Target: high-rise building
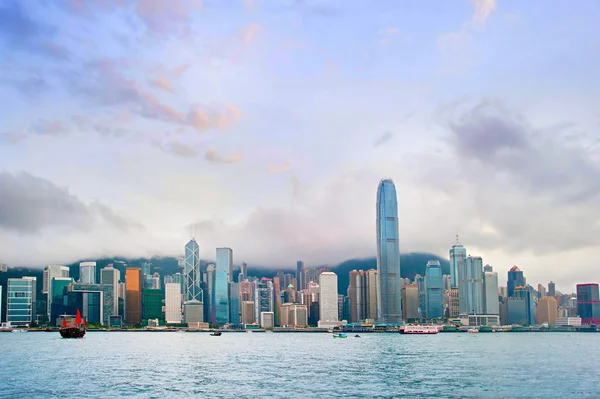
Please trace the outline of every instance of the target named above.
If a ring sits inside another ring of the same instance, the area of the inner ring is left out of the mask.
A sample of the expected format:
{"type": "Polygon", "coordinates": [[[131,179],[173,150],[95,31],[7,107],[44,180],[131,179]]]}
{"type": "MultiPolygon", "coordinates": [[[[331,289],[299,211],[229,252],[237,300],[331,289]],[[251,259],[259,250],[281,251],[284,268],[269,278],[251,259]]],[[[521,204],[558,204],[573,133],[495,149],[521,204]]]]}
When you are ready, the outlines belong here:
{"type": "Polygon", "coordinates": [[[252,324],[256,322],[254,304],[254,302],[250,300],[251,301],[242,301],[241,304],[241,323],[244,324],[252,324]]]}
{"type": "Polygon", "coordinates": [[[206,309],[207,319],[208,323],[216,326],[216,316],[215,295],[216,273],[216,266],[213,264],[208,264],[206,272],[206,284],[209,291],[204,295],[206,299],[204,308],[206,309]]]}
{"type": "Polygon", "coordinates": [[[42,293],[47,295],[47,315],[50,321],[52,322],[50,318],[51,310],[51,305],[53,297],[52,288],[51,282],[53,278],[64,278],[69,277],[69,268],[65,266],[55,265],[49,265],[44,268],[43,273],[43,278],[42,285],[43,283],[42,293]]]}
{"type": "Polygon", "coordinates": [[[203,303],[197,300],[188,300],[190,301],[185,301],[184,306],[184,317],[185,323],[187,323],[189,327],[197,323],[202,323],[204,320],[203,303]]]}
{"type": "Polygon", "coordinates": [[[230,282],[229,285],[229,291],[230,295],[229,302],[229,322],[234,325],[239,325],[241,316],[240,299],[240,294],[239,283],[230,282]]]}
{"type": "Polygon", "coordinates": [[[261,314],[266,312],[274,315],[274,292],[273,281],[267,278],[263,278],[260,280],[255,280],[253,284],[254,284],[254,290],[253,288],[254,298],[253,298],[255,309],[255,320],[261,320],[261,326],[262,322],[261,314]]]}
{"type": "Polygon", "coordinates": [[[484,273],[487,272],[493,272],[493,267],[490,265],[488,264],[483,267],[483,271],[484,273]]]}
{"type": "Polygon", "coordinates": [[[367,318],[367,282],[367,274],[363,271],[353,270],[349,272],[349,278],[348,295],[350,303],[350,322],[355,323],[363,320],[367,318]]]}
{"type": "Polygon", "coordinates": [[[481,257],[476,257],[468,256],[465,260],[463,267],[458,269],[459,289],[459,311],[461,315],[475,314],[479,315],[483,313],[483,266],[481,257]]]}
{"type": "Polygon", "coordinates": [[[548,290],[547,295],[550,296],[556,296],[555,283],[551,281],[550,282],[548,285],[548,290]]]}
{"type": "Polygon", "coordinates": [[[538,304],[536,318],[536,324],[541,324],[546,323],[550,326],[556,324],[556,319],[558,316],[558,309],[557,302],[555,298],[551,296],[546,296],[538,299],[538,304]]]}
{"type": "Polygon", "coordinates": [[[380,322],[390,324],[402,323],[401,297],[399,237],[398,228],[398,211],[395,185],[391,179],[382,179],[379,184],[377,192],[377,272],[379,280],[378,303],[378,318],[380,322]]]}
{"type": "Polygon", "coordinates": [[[184,270],[186,291],[185,300],[196,300],[203,301],[203,293],[201,287],[201,276],[199,252],[199,246],[193,237],[185,246],[185,266],[184,270]]]}
{"type": "Polygon", "coordinates": [[[484,284],[483,289],[483,302],[484,300],[483,309],[483,313],[487,315],[499,315],[498,287],[498,274],[494,272],[491,266],[487,265],[488,271],[484,272],[483,280],[484,284]]]}
{"type": "Polygon", "coordinates": [[[243,262],[242,261],[240,268],[240,272],[238,276],[238,283],[243,281],[248,278],[248,276],[247,263],[243,262]]]}
{"type": "Polygon", "coordinates": [[[229,285],[232,281],[233,267],[233,256],[231,248],[216,248],[216,262],[215,285],[215,305],[216,323],[218,326],[222,326],[230,322],[229,305],[229,285]]]}
{"type": "Polygon", "coordinates": [[[508,324],[529,325],[533,325],[535,321],[534,316],[534,306],[532,294],[526,287],[515,287],[512,297],[507,297],[507,314],[508,324]]]}
{"type": "Polygon", "coordinates": [[[451,288],[448,292],[448,316],[451,317],[458,317],[460,313],[459,298],[459,292],[458,288],[451,288]]]}
{"type": "Polygon", "coordinates": [[[410,284],[403,286],[402,290],[403,312],[403,319],[409,321],[421,318],[420,317],[419,311],[418,290],[418,286],[415,282],[415,284],[410,284]]]}
{"type": "Polygon", "coordinates": [[[510,269],[508,273],[507,290],[507,297],[513,297],[516,287],[525,287],[526,285],[524,276],[522,271],[515,265],[510,269]]]}
{"type": "Polygon", "coordinates": [[[578,314],[581,319],[581,323],[585,325],[593,324],[596,325],[600,324],[600,308],[599,285],[594,283],[589,283],[587,284],[579,284],[576,286],[577,292],[577,308],[578,314]]]}
{"type": "Polygon", "coordinates": [[[296,270],[296,275],[297,287],[294,287],[299,291],[300,291],[306,288],[306,283],[304,280],[304,262],[302,261],[297,261],[296,270]]]}
{"type": "Polygon", "coordinates": [[[7,281],[7,310],[6,319],[11,325],[22,326],[29,325],[35,321],[36,311],[36,277],[23,277],[21,278],[9,278],[7,281]]]}
{"type": "Polygon", "coordinates": [[[81,262],[79,266],[79,282],[83,284],[96,284],[96,262],[81,262]]]}
{"type": "Polygon", "coordinates": [[[0,263],[0,272],[7,272],[8,270],[8,265],[6,264],[0,263]]]}
{"type": "Polygon", "coordinates": [[[274,321],[276,326],[281,326],[281,308],[282,302],[281,297],[281,293],[279,277],[273,277],[274,297],[274,313],[275,321],[274,321]]]}
{"type": "Polygon", "coordinates": [[[125,319],[128,324],[132,325],[141,324],[142,320],[142,272],[141,268],[127,268],[125,274],[126,300],[125,319]]]}
{"type": "Polygon", "coordinates": [[[143,313],[142,318],[144,321],[158,319],[159,323],[164,322],[165,316],[163,312],[163,295],[161,289],[144,288],[142,292],[142,299],[143,303],[142,310],[143,313]]]}
{"type": "MultiPolygon", "coordinates": [[[[448,275],[444,274],[443,277],[443,287],[444,293],[452,287],[451,282],[451,275],[448,275]]],[[[410,282],[406,283],[409,284],[410,282]]]]}
{"type": "Polygon", "coordinates": [[[459,288],[459,270],[464,269],[467,256],[466,250],[463,245],[458,242],[458,235],[455,243],[452,247],[449,253],[450,255],[451,288],[459,288]]]}
{"type": "Polygon", "coordinates": [[[417,284],[418,290],[418,294],[419,312],[420,318],[426,318],[426,295],[425,278],[417,274],[415,277],[415,284],[417,284]]]}
{"type": "Polygon", "coordinates": [[[373,269],[367,270],[367,310],[366,319],[373,320],[373,321],[377,320],[377,313],[378,283],[378,279],[377,270],[373,269]]]}
{"type": "Polygon", "coordinates": [[[427,262],[426,269],[425,281],[426,297],[426,315],[427,319],[440,318],[444,317],[443,304],[443,277],[442,268],[440,262],[436,260],[427,262]]]}
{"type": "Polygon", "coordinates": [[[118,316],[119,312],[118,307],[119,305],[118,296],[120,277],[120,271],[114,268],[113,264],[109,264],[100,271],[100,283],[105,285],[109,285],[113,287],[114,299],[115,297],[113,314],[118,316]]]}
{"type": "Polygon", "coordinates": [[[538,292],[538,298],[541,298],[546,296],[546,289],[542,284],[538,284],[537,290],[538,292]]]}
{"type": "Polygon", "coordinates": [[[166,323],[171,324],[180,324],[181,322],[182,295],[181,290],[181,285],[178,283],[166,283],[165,286],[165,319],[166,323]]]}
{"type": "Polygon", "coordinates": [[[320,288],[319,297],[319,326],[321,323],[334,322],[338,322],[338,303],[337,280],[337,275],[332,272],[322,272],[319,277],[319,284],[320,288]]]}

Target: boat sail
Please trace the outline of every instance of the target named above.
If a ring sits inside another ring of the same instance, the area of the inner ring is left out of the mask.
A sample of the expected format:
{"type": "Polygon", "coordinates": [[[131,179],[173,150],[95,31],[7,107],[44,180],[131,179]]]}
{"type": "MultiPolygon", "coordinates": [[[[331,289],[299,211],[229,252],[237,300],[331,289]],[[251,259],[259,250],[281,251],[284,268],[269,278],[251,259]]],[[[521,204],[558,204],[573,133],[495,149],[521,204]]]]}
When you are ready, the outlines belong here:
{"type": "Polygon", "coordinates": [[[81,338],[85,335],[86,329],[86,320],[82,318],[78,308],[76,315],[75,322],[74,324],[67,322],[67,317],[63,316],[62,324],[60,329],[60,333],[63,338],[81,338]]]}

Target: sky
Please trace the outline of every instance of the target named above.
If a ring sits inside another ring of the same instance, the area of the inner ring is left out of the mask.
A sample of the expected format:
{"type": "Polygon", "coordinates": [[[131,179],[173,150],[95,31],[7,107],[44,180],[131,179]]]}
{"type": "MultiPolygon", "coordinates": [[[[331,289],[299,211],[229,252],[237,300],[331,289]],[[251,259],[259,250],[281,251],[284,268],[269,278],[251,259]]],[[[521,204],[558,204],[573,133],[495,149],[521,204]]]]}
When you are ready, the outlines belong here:
{"type": "Polygon", "coordinates": [[[185,243],[194,235],[204,259],[214,259],[216,247],[232,247],[236,263],[292,268],[299,259],[311,267],[376,255],[376,188],[382,177],[394,180],[399,201],[400,252],[427,252],[446,257],[457,235],[470,254],[480,256],[498,272],[502,283],[510,266],[518,264],[530,284],[557,282],[557,289],[573,292],[576,283],[600,281],[600,269],[594,264],[600,257],[600,116],[598,109],[600,57],[600,3],[592,1],[455,0],[451,1],[341,0],[120,0],[0,1],[0,263],[34,266],[110,256],[182,256],[185,243]]]}

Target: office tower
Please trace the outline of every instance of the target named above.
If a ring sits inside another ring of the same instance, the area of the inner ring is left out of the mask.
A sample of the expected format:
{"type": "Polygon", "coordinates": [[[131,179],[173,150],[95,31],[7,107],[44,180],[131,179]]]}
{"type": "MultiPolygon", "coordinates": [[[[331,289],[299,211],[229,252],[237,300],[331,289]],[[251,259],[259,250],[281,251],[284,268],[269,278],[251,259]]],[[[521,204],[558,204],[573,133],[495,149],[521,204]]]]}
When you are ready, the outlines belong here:
{"type": "Polygon", "coordinates": [[[142,292],[142,304],[143,302],[142,311],[142,318],[146,324],[147,320],[154,319],[158,319],[159,323],[164,321],[164,314],[162,310],[163,306],[163,295],[161,289],[144,288],[142,292]]]}
{"type": "Polygon", "coordinates": [[[547,295],[550,296],[555,296],[556,294],[555,287],[555,283],[553,281],[550,281],[549,285],[548,283],[548,290],[547,295]]]}
{"type": "Polygon", "coordinates": [[[488,264],[488,271],[484,271],[484,280],[483,293],[484,307],[483,305],[484,314],[489,315],[499,315],[498,286],[498,276],[496,272],[493,272],[493,269],[488,264]]]}
{"type": "Polygon", "coordinates": [[[420,318],[419,309],[419,302],[418,285],[415,283],[409,284],[402,287],[403,315],[403,319],[407,321],[415,320],[420,318]]]}
{"type": "Polygon", "coordinates": [[[458,288],[451,288],[448,292],[448,302],[449,306],[448,311],[448,316],[451,317],[458,317],[460,312],[459,297],[459,292],[458,288]]]}
{"type": "Polygon", "coordinates": [[[267,278],[263,278],[260,280],[255,280],[253,284],[254,284],[254,290],[253,288],[254,297],[253,299],[255,307],[255,319],[262,321],[261,314],[266,312],[274,314],[274,292],[273,281],[267,278]]]}
{"type": "Polygon", "coordinates": [[[488,264],[483,267],[483,271],[484,273],[487,272],[493,272],[493,268],[492,266],[488,264]]]}
{"type": "MultiPolygon", "coordinates": [[[[448,275],[444,274],[443,277],[443,291],[445,292],[451,288],[451,275],[448,275]]],[[[410,282],[406,283],[409,284],[410,284],[410,282]]]]}
{"type": "Polygon", "coordinates": [[[456,239],[456,243],[452,247],[449,253],[450,255],[450,264],[451,280],[451,284],[452,288],[459,288],[459,270],[464,269],[467,255],[466,250],[463,245],[459,243],[457,235],[456,239]]]}
{"type": "Polygon", "coordinates": [[[361,271],[353,270],[349,272],[349,279],[348,294],[350,305],[350,316],[349,320],[352,324],[366,319],[367,309],[367,294],[366,286],[367,280],[365,271],[361,271]]]}
{"type": "Polygon", "coordinates": [[[184,320],[188,325],[188,327],[193,327],[195,324],[204,322],[204,316],[203,307],[204,309],[203,303],[197,300],[188,300],[190,301],[185,301],[184,306],[184,320]]]}
{"type": "Polygon", "coordinates": [[[29,325],[35,321],[36,309],[36,277],[23,277],[21,278],[9,278],[7,281],[7,308],[6,321],[12,325],[21,326],[29,325]]]}
{"type": "Polygon", "coordinates": [[[201,287],[201,277],[199,253],[199,247],[195,239],[193,237],[185,246],[185,266],[184,270],[186,291],[185,300],[203,300],[203,293],[201,287]]]}
{"type": "Polygon", "coordinates": [[[498,296],[504,298],[508,296],[507,293],[507,287],[499,287],[498,290],[498,296]]]}
{"type": "Polygon", "coordinates": [[[516,265],[510,269],[508,273],[507,290],[507,297],[513,297],[516,287],[525,287],[526,285],[523,273],[516,265]]]}
{"type": "Polygon", "coordinates": [[[206,318],[209,324],[216,325],[216,316],[215,295],[216,273],[216,266],[213,264],[208,264],[206,272],[206,281],[208,292],[204,295],[206,299],[204,309],[205,307],[206,318]]]}
{"type": "Polygon", "coordinates": [[[377,285],[378,283],[378,279],[377,270],[373,269],[367,270],[367,311],[366,318],[373,321],[377,320],[377,307],[378,289],[377,285]]]}
{"type": "Polygon", "coordinates": [[[267,329],[272,329],[274,326],[274,314],[271,310],[271,312],[266,312],[264,311],[260,313],[260,324],[262,328],[267,329]]]}
{"type": "Polygon", "coordinates": [[[139,268],[127,268],[125,275],[126,299],[125,318],[126,322],[131,325],[141,324],[142,320],[142,270],[139,268]]]}
{"type": "Polygon", "coordinates": [[[142,262],[141,267],[142,273],[142,277],[144,277],[150,275],[151,275],[151,269],[152,267],[150,262],[142,262]]]}
{"type": "Polygon", "coordinates": [[[379,184],[377,192],[377,271],[379,280],[378,305],[378,318],[381,323],[392,324],[402,323],[401,297],[400,264],[397,199],[395,186],[392,179],[383,179],[379,184]]]}
{"type": "Polygon", "coordinates": [[[279,289],[280,291],[285,289],[288,286],[283,286],[284,282],[284,277],[285,273],[284,273],[283,269],[279,269],[277,273],[277,277],[279,282],[279,289]]]}
{"type": "Polygon", "coordinates": [[[181,324],[181,310],[182,300],[181,285],[178,283],[166,283],[165,286],[165,320],[167,324],[181,324]]]}
{"type": "Polygon", "coordinates": [[[538,298],[541,298],[546,296],[546,289],[542,284],[538,284],[537,290],[538,292],[538,298]]]}
{"type": "Polygon", "coordinates": [[[153,289],[161,289],[161,287],[160,276],[158,272],[155,272],[151,277],[151,281],[150,288],[153,289]]]}
{"type": "Polygon", "coordinates": [[[418,310],[421,318],[426,318],[426,294],[425,281],[424,277],[417,274],[415,277],[415,284],[417,284],[418,290],[418,300],[419,306],[418,310]]]}
{"type": "Polygon", "coordinates": [[[305,271],[305,276],[307,283],[307,287],[310,282],[312,282],[317,283],[319,279],[319,270],[314,268],[310,268],[305,271]]]}
{"type": "Polygon", "coordinates": [[[229,285],[232,281],[233,267],[232,250],[229,248],[217,248],[216,251],[215,292],[214,296],[215,300],[215,307],[216,323],[219,327],[229,323],[230,318],[229,309],[229,285]]]}
{"type": "Polygon", "coordinates": [[[255,315],[254,302],[250,300],[248,301],[242,301],[241,304],[241,323],[244,324],[253,324],[256,322],[255,315]]]}
{"type": "Polygon", "coordinates": [[[238,283],[247,279],[248,275],[247,267],[247,263],[243,262],[242,261],[240,268],[240,272],[238,276],[238,283]]]}
{"type": "Polygon", "coordinates": [[[337,320],[347,320],[349,312],[349,301],[346,295],[338,294],[338,307],[337,305],[338,313],[337,320]]]}
{"type": "Polygon", "coordinates": [[[529,325],[534,325],[534,307],[533,298],[530,291],[525,287],[516,287],[513,292],[513,296],[507,298],[507,314],[508,324],[529,325]]]}
{"type": "Polygon", "coordinates": [[[536,318],[536,324],[541,324],[546,323],[550,326],[551,325],[555,325],[557,316],[558,309],[557,302],[555,298],[551,296],[546,296],[538,299],[538,304],[536,318]]]}
{"type": "Polygon", "coordinates": [[[302,261],[297,261],[296,270],[296,275],[297,287],[294,287],[299,291],[300,291],[306,288],[306,282],[304,281],[304,277],[305,277],[303,272],[304,266],[304,262],[302,261]]]}
{"type": "Polygon", "coordinates": [[[50,321],[51,308],[51,304],[53,299],[53,294],[51,291],[52,287],[51,282],[53,278],[62,278],[69,277],[69,268],[65,266],[55,265],[49,265],[44,268],[43,273],[43,278],[42,285],[43,283],[42,293],[47,295],[47,315],[50,321]]]}
{"type": "Polygon", "coordinates": [[[239,283],[235,283],[231,282],[229,285],[229,291],[230,295],[229,302],[229,322],[234,325],[240,325],[240,316],[241,312],[240,305],[240,294],[239,283]]]}
{"type": "Polygon", "coordinates": [[[338,303],[337,280],[337,275],[332,272],[323,272],[319,277],[319,285],[320,289],[319,294],[319,325],[323,322],[338,322],[338,303]]]}
{"type": "Polygon", "coordinates": [[[600,308],[599,285],[594,283],[589,283],[587,284],[579,284],[576,286],[577,292],[577,308],[578,314],[581,319],[581,323],[585,325],[593,324],[596,325],[600,324],[600,308]]]}
{"type": "MultiPolygon", "coordinates": [[[[114,268],[113,264],[109,264],[100,271],[100,283],[105,285],[109,285],[113,287],[114,298],[118,298],[119,287],[120,275],[120,271],[114,268]]],[[[118,299],[114,299],[114,307],[113,314],[118,316],[119,312],[119,308],[118,310],[119,303],[118,299]]]]}
{"type": "Polygon", "coordinates": [[[96,284],[96,262],[81,262],[79,266],[79,282],[83,284],[96,284]]]}
{"type": "Polygon", "coordinates": [[[281,326],[281,307],[282,303],[281,298],[281,293],[279,277],[274,277],[273,279],[274,295],[274,309],[275,321],[274,321],[276,326],[281,326]]]}
{"type": "Polygon", "coordinates": [[[459,311],[461,315],[478,314],[483,314],[483,285],[482,258],[468,256],[465,260],[463,267],[458,268],[459,292],[459,311]]]}
{"type": "Polygon", "coordinates": [[[439,261],[435,260],[436,261],[428,261],[426,268],[425,282],[426,298],[426,318],[430,319],[437,318],[441,318],[444,316],[443,307],[443,275],[441,265],[439,261]]]}

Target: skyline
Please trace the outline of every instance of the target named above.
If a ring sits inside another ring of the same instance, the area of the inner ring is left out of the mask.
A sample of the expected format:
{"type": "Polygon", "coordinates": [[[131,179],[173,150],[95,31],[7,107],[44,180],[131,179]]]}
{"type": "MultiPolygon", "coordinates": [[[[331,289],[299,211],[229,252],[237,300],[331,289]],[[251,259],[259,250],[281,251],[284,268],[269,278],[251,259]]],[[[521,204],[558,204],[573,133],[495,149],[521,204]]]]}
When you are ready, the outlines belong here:
{"type": "Polygon", "coordinates": [[[275,267],[301,259],[312,265],[336,264],[347,259],[376,256],[374,191],[382,176],[394,178],[398,192],[402,252],[427,252],[446,258],[457,233],[468,251],[503,273],[517,264],[532,281],[572,287],[581,282],[600,280],[590,260],[597,257],[599,177],[597,131],[600,122],[591,105],[599,88],[594,72],[598,65],[600,5],[591,1],[576,9],[567,5],[483,0],[431,5],[357,2],[342,7],[339,1],[268,2],[259,0],[224,4],[180,0],[167,12],[156,14],[166,2],[147,0],[124,6],[118,4],[2,2],[0,16],[15,23],[0,26],[1,77],[0,84],[0,158],[4,161],[0,173],[0,263],[40,266],[108,256],[140,257],[158,255],[179,256],[192,222],[202,259],[212,259],[216,247],[229,247],[245,262],[275,267]]]}

